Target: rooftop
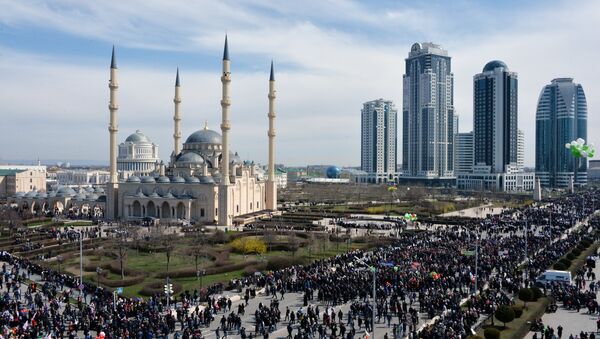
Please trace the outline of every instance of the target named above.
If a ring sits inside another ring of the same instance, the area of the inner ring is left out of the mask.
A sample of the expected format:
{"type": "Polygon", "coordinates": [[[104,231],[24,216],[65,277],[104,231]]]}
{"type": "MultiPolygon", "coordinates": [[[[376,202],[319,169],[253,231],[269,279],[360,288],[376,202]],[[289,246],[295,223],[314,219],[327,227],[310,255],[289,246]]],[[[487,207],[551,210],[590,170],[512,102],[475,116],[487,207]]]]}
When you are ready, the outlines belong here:
{"type": "Polygon", "coordinates": [[[0,176],[11,176],[16,174],[17,173],[25,172],[27,170],[21,169],[0,169],[0,176]]]}

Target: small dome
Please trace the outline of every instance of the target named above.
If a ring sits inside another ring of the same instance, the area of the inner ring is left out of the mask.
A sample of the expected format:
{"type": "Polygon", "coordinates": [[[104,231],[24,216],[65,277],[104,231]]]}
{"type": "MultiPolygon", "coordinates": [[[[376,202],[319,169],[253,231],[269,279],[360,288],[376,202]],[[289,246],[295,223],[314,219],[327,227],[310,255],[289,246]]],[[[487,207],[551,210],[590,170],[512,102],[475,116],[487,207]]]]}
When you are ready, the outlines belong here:
{"type": "Polygon", "coordinates": [[[210,176],[200,176],[199,178],[199,182],[205,184],[213,184],[215,183],[214,179],[210,176]]]}
{"type": "Polygon", "coordinates": [[[72,188],[64,186],[61,186],[57,191],[57,192],[56,196],[61,197],[68,197],[75,196],[77,193],[72,188]]]}
{"type": "Polygon", "coordinates": [[[179,176],[174,176],[173,178],[172,176],[171,182],[174,183],[185,183],[185,179],[183,177],[179,176]]]}
{"type": "Polygon", "coordinates": [[[176,161],[176,163],[181,164],[203,164],[204,162],[204,158],[198,154],[197,154],[193,152],[189,152],[179,156],[179,157],[176,161]]]}
{"type": "Polygon", "coordinates": [[[86,199],[86,195],[82,193],[80,193],[76,195],[75,198],[76,200],[81,201],[86,199]]]}
{"type": "Polygon", "coordinates": [[[154,183],[156,182],[154,178],[150,176],[145,176],[141,177],[141,182],[144,183],[154,183]]]}
{"type": "Polygon", "coordinates": [[[18,197],[23,197],[25,196],[25,192],[16,192],[15,196],[18,197]]]}
{"type": "Polygon", "coordinates": [[[48,196],[49,195],[45,192],[39,192],[38,194],[37,192],[36,198],[47,198],[48,196]]]}
{"type": "Polygon", "coordinates": [[[160,176],[157,181],[159,183],[170,183],[170,179],[168,177],[164,176],[160,176]]]}
{"type": "Polygon", "coordinates": [[[494,60],[489,62],[484,66],[483,71],[483,72],[492,71],[497,68],[504,68],[506,72],[508,69],[507,65],[503,62],[498,60],[494,60]]]}
{"type": "Polygon", "coordinates": [[[139,143],[151,143],[149,139],[139,130],[136,130],[136,132],[130,135],[126,138],[125,142],[129,142],[138,144],[139,143]]]}
{"type": "Polygon", "coordinates": [[[133,196],[141,198],[145,198],[147,197],[141,190],[139,191],[133,196]]]}
{"type": "Polygon", "coordinates": [[[167,192],[166,194],[163,194],[163,198],[167,199],[171,199],[175,198],[171,192],[167,192]]]}
{"type": "Polygon", "coordinates": [[[200,180],[196,177],[192,176],[185,178],[187,184],[188,183],[200,183],[200,180]]]}
{"type": "Polygon", "coordinates": [[[153,198],[160,198],[160,196],[156,193],[158,192],[154,192],[148,197],[153,198]]]}
{"type": "Polygon", "coordinates": [[[127,180],[127,182],[135,183],[139,183],[141,182],[141,178],[137,176],[133,175],[134,176],[130,176],[127,180]]]}
{"type": "Polygon", "coordinates": [[[95,190],[95,193],[99,194],[103,194],[104,193],[104,189],[101,187],[97,187],[93,190],[95,190]]]}
{"type": "Polygon", "coordinates": [[[213,130],[207,129],[205,126],[205,129],[199,130],[191,134],[187,139],[185,143],[193,143],[214,144],[222,144],[222,139],[221,135],[217,132],[213,130]]]}
{"type": "Polygon", "coordinates": [[[51,198],[56,197],[57,193],[56,191],[51,191],[48,193],[48,197],[51,198]]]}
{"type": "Polygon", "coordinates": [[[232,163],[238,165],[243,164],[243,162],[241,158],[236,151],[234,154],[233,152],[229,152],[229,157],[230,163],[232,163]]]}

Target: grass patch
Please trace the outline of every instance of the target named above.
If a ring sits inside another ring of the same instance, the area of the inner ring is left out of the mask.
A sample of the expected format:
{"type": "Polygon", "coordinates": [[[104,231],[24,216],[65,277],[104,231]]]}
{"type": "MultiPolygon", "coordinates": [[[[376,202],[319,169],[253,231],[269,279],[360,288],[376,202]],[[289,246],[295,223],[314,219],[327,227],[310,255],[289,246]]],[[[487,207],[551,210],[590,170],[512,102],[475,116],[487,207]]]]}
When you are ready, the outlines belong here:
{"type": "MultiPolygon", "coordinates": [[[[503,323],[494,317],[494,326],[491,325],[491,319],[486,320],[478,330],[476,335],[484,336],[484,330],[489,327],[494,327],[501,331],[501,338],[511,339],[512,338],[523,338],[530,331],[530,322],[541,317],[545,312],[546,307],[549,303],[549,299],[547,297],[543,297],[534,302],[528,302],[527,309],[523,308],[523,313],[520,318],[516,318],[504,328],[503,323]]],[[[523,301],[517,301],[515,305],[523,305],[523,301]]]]}
{"type": "Polygon", "coordinates": [[[598,247],[598,243],[595,243],[590,246],[584,251],[575,259],[572,261],[571,265],[568,270],[571,271],[573,278],[578,268],[582,267],[585,263],[587,257],[595,253],[598,247]]]}

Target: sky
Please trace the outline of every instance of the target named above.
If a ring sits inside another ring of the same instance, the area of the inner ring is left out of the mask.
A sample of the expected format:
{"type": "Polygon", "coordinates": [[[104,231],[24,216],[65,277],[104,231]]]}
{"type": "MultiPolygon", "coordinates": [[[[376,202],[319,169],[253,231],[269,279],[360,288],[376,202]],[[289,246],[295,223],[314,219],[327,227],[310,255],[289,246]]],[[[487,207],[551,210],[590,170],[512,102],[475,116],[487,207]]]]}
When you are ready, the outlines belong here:
{"type": "Polygon", "coordinates": [[[403,64],[413,43],[429,41],[442,45],[450,54],[455,81],[454,101],[461,133],[472,130],[472,79],[489,60],[500,59],[519,76],[519,128],[525,131],[527,167],[535,164],[535,110],[541,88],[556,77],[572,77],[583,86],[587,96],[589,141],[600,143],[600,119],[595,113],[600,104],[600,82],[598,23],[600,19],[600,1],[411,1],[371,1],[312,0],[302,1],[254,0],[238,1],[128,0],[81,1],[77,0],[29,1],[0,0],[0,146],[0,159],[51,159],[95,161],[108,164],[108,83],[111,48],[115,44],[119,74],[119,143],[138,128],[159,146],[160,157],[167,160],[173,149],[173,98],[176,67],[180,67],[182,102],[181,107],[183,139],[208,122],[208,127],[219,131],[221,86],[220,79],[223,39],[228,34],[232,74],[230,147],[244,159],[265,163],[267,159],[268,64],[274,60],[277,84],[276,121],[276,161],[288,165],[325,164],[352,166],[360,165],[360,112],[363,102],[379,98],[392,99],[401,113],[403,64]]]}

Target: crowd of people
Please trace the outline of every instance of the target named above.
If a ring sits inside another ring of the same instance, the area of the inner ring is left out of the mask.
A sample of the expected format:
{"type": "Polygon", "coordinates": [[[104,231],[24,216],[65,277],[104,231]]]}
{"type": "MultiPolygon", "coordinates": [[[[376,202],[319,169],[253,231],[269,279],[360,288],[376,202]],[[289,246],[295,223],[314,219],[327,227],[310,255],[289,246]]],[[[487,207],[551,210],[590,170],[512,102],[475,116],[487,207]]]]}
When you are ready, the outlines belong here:
{"type": "MultiPolygon", "coordinates": [[[[164,295],[156,295],[148,299],[116,297],[111,291],[84,282],[80,294],[78,279],[6,252],[0,253],[0,261],[5,263],[2,268],[0,308],[4,337],[12,335],[28,337],[43,335],[77,337],[80,332],[86,338],[102,334],[107,338],[149,338],[173,335],[177,338],[201,338],[208,328],[214,328],[217,336],[232,334],[244,338],[269,337],[270,332],[285,327],[290,338],[355,338],[363,332],[371,333],[375,324],[382,324],[387,330],[384,337],[464,338],[471,333],[471,328],[500,305],[507,304],[521,287],[532,285],[536,277],[583,239],[590,237],[589,229],[572,227],[592,213],[600,195],[598,191],[565,197],[548,204],[507,211],[499,215],[420,233],[401,233],[392,245],[369,251],[356,250],[325,259],[239,280],[236,285],[244,287],[247,296],[234,312],[231,301],[217,296],[221,288],[210,289],[204,306],[198,305],[197,293],[183,293],[170,303],[175,308],[167,309],[164,295]],[[263,290],[270,300],[262,297],[250,323],[241,321],[250,297],[257,290],[263,290]],[[291,293],[301,295],[302,307],[282,310],[279,301],[291,293]],[[44,277],[39,286],[29,280],[32,275],[44,277]],[[343,313],[341,305],[346,305],[348,310],[343,313]]],[[[551,293],[598,312],[594,296],[565,288],[551,293]]],[[[598,229],[600,224],[595,222],[589,226],[598,229]]]]}

